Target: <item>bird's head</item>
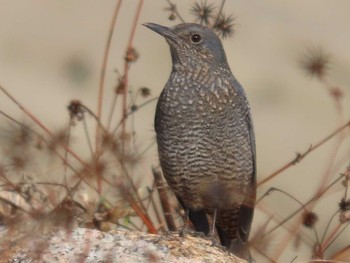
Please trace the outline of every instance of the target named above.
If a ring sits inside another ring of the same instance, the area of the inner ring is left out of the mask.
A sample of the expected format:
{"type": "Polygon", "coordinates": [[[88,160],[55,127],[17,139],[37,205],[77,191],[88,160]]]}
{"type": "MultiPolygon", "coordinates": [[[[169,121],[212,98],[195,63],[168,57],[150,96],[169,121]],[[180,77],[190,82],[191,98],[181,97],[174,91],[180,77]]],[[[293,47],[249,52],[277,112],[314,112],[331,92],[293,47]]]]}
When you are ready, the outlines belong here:
{"type": "Polygon", "coordinates": [[[143,25],[163,36],[169,44],[171,52],[174,67],[178,66],[191,67],[198,67],[226,66],[227,64],[227,59],[221,42],[218,36],[210,29],[201,25],[192,23],[185,23],[179,24],[171,28],[152,23],[146,23],[143,25]]]}

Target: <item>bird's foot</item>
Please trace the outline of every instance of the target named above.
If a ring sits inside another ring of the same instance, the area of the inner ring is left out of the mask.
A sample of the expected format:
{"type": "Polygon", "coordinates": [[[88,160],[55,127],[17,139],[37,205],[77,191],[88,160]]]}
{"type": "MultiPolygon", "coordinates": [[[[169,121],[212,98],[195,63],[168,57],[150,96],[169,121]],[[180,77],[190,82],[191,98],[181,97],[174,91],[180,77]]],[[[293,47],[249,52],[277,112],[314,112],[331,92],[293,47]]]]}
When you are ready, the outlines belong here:
{"type": "Polygon", "coordinates": [[[194,237],[199,237],[204,238],[206,236],[205,233],[199,231],[195,231],[192,233],[194,237]]]}
{"type": "Polygon", "coordinates": [[[179,232],[179,236],[182,237],[184,237],[186,235],[190,235],[194,237],[202,237],[202,238],[206,236],[203,232],[195,231],[192,230],[188,228],[182,228],[179,232]]]}
{"type": "Polygon", "coordinates": [[[223,247],[218,239],[216,235],[214,235],[210,234],[205,237],[205,238],[210,241],[212,242],[211,245],[211,246],[220,248],[224,248],[223,247]]]}

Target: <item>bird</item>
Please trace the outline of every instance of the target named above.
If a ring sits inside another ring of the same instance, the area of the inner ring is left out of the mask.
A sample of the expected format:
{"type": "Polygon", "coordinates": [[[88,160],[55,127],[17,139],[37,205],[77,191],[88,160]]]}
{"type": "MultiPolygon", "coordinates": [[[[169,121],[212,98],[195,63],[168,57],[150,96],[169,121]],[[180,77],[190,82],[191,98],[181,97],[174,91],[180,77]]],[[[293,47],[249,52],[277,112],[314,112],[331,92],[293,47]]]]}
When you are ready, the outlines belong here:
{"type": "Polygon", "coordinates": [[[212,236],[216,230],[222,245],[226,247],[236,255],[249,261],[252,260],[248,242],[254,211],[256,195],[256,151],[254,131],[250,107],[244,89],[231,72],[221,40],[212,29],[195,23],[182,23],[172,27],[168,27],[153,23],[147,23],[143,25],[164,37],[169,46],[172,60],[172,69],[168,80],[158,100],[154,120],[160,165],[167,183],[185,210],[189,219],[196,230],[212,236]],[[209,224],[208,215],[212,220],[209,224]]]}

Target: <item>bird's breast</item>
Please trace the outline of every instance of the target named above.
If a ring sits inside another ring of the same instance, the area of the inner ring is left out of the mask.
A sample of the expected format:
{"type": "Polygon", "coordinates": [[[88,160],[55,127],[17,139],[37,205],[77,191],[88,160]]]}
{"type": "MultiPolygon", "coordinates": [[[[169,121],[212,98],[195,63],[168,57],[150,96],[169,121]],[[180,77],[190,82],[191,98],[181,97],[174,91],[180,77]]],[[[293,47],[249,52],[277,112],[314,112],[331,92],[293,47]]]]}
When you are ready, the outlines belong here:
{"type": "Polygon", "coordinates": [[[191,207],[205,207],[207,193],[220,189],[221,185],[225,187],[218,192],[238,192],[236,191],[229,191],[225,188],[243,189],[248,183],[252,170],[252,154],[249,145],[249,134],[247,125],[243,121],[243,112],[238,107],[236,95],[234,90],[218,88],[225,83],[221,81],[212,81],[203,86],[202,82],[196,81],[190,82],[185,79],[179,79],[171,83],[168,83],[160,98],[157,106],[156,125],[158,148],[161,165],[166,179],[168,183],[176,193],[181,195],[185,202],[191,207]]]}

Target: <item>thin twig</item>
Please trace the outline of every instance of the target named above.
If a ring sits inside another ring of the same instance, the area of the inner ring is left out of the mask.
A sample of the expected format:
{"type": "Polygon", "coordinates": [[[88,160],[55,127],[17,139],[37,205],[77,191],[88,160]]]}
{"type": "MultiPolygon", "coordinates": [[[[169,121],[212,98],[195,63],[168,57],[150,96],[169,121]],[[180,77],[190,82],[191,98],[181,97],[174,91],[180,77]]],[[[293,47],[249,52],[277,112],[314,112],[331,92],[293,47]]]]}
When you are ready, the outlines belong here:
{"type": "MultiPolygon", "coordinates": [[[[119,0],[114,10],[112,18],[110,25],[107,39],[106,44],[104,51],[103,59],[101,68],[99,86],[98,97],[97,114],[96,114],[98,119],[101,120],[102,110],[103,101],[104,85],[105,77],[106,73],[106,69],[108,61],[111,44],[112,38],[116,24],[116,22],[123,0],[119,0]]],[[[101,126],[97,124],[96,129],[96,150],[97,154],[99,152],[100,142],[100,132],[101,126]]]]}
{"type": "Polygon", "coordinates": [[[296,158],[291,161],[268,176],[259,182],[258,181],[257,187],[259,187],[278,175],[279,174],[283,172],[290,167],[298,163],[299,162],[309,154],[314,151],[321,146],[338,134],[345,129],[349,127],[350,127],[350,121],[348,121],[348,122],[330,134],[313,146],[311,146],[308,150],[301,154],[297,154],[296,158]]]}
{"type": "Polygon", "coordinates": [[[106,130],[108,131],[110,130],[110,126],[111,126],[114,113],[115,109],[117,104],[118,96],[116,92],[116,90],[113,95],[112,105],[111,106],[108,119],[107,126],[106,130]]]}
{"type": "MultiPolygon", "coordinates": [[[[127,114],[127,104],[128,84],[128,77],[129,67],[130,63],[125,59],[124,66],[124,72],[122,80],[123,82],[123,89],[122,110],[122,115],[121,119],[123,120],[122,123],[122,135],[124,135],[126,131],[126,126],[125,117],[127,114]]],[[[136,30],[141,12],[144,0],[140,0],[135,14],[132,27],[127,46],[127,52],[133,48],[133,42],[136,31],[136,30]]],[[[122,144],[122,151],[124,151],[125,147],[124,143],[125,141],[123,139],[122,144]]]]}
{"type": "Polygon", "coordinates": [[[158,223],[160,226],[158,229],[162,230],[160,231],[165,231],[164,227],[164,223],[162,219],[161,214],[159,207],[159,206],[156,202],[154,198],[155,186],[154,184],[152,189],[147,188],[150,195],[150,201],[154,212],[157,219],[158,223]]]}
{"type": "Polygon", "coordinates": [[[160,171],[155,169],[156,168],[152,168],[153,178],[154,176],[155,188],[157,189],[159,196],[160,201],[167,226],[170,231],[176,231],[177,229],[175,221],[173,216],[174,212],[172,205],[171,205],[169,193],[166,188],[166,185],[163,179],[163,177],[160,171]]]}
{"type": "Polygon", "coordinates": [[[349,222],[339,231],[338,231],[343,224],[338,224],[334,230],[333,229],[332,233],[324,243],[319,249],[321,252],[321,253],[327,250],[332,243],[345,231],[345,229],[349,226],[350,222],[349,222]]]}
{"type": "Polygon", "coordinates": [[[88,127],[87,126],[86,118],[85,117],[82,119],[83,125],[83,127],[85,135],[87,142],[90,152],[91,156],[93,156],[93,149],[91,140],[88,127]]]}
{"type": "Polygon", "coordinates": [[[271,233],[284,224],[300,212],[305,207],[311,203],[316,200],[324,194],[329,189],[339,181],[343,178],[343,175],[338,176],[333,182],[315,195],[307,201],[304,205],[305,206],[298,209],[291,214],[285,219],[283,220],[276,226],[267,232],[266,235],[270,234],[271,233]]]}
{"type": "Polygon", "coordinates": [[[131,115],[135,113],[142,108],[152,102],[158,99],[158,97],[153,97],[155,98],[152,98],[145,102],[139,105],[136,110],[134,109],[130,109],[128,113],[125,115],[123,119],[122,118],[116,127],[115,127],[112,133],[113,134],[115,134],[125,120],[131,115]]]}
{"type": "Polygon", "coordinates": [[[321,243],[324,243],[325,238],[328,231],[332,222],[335,217],[339,212],[340,210],[338,209],[331,217],[328,223],[327,224],[327,225],[322,236],[321,243]]]}
{"type": "MultiPolygon", "coordinates": [[[[28,110],[13,97],[5,88],[0,85],[0,90],[11,100],[31,119],[52,138],[53,134],[50,129],[46,127],[43,123],[28,110]]],[[[61,148],[62,147],[68,152],[83,165],[87,166],[87,163],[80,158],[69,146],[64,143],[60,143],[61,148]]]]}
{"type": "Polygon", "coordinates": [[[221,15],[225,4],[225,0],[222,0],[221,3],[218,14],[217,14],[213,24],[212,26],[215,26],[220,18],[221,15]]]}
{"type": "MultiPolygon", "coordinates": [[[[50,129],[49,129],[41,122],[30,112],[21,104],[4,88],[0,85],[0,90],[20,108],[25,114],[29,116],[32,121],[38,125],[41,128],[52,138],[53,134],[50,129]]],[[[86,184],[98,193],[99,193],[97,188],[96,188],[91,184],[81,175],[79,173],[69,162],[56,151],[53,152],[62,160],[64,164],[70,168],[74,173],[75,171],[76,176],[86,184]]],[[[89,167],[87,163],[80,158],[69,146],[64,143],[60,143],[60,146],[73,156],[81,165],[88,168],[89,167]]],[[[7,114],[1,112],[1,114],[18,124],[29,129],[39,136],[47,145],[48,143],[46,139],[45,139],[43,135],[40,134],[33,129],[17,121],[13,118],[7,114]]],[[[108,184],[111,182],[105,182],[108,184]]],[[[104,181],[106,181],[105,178],[104,181]]]]}
{"type": "Polygon", "coordinates": [[[182,23],[185,23],[185,21],[180,14],[177,9],[176,5],[174,4],[169,0],[166,1],[169,3],[171,9],[176,15],[182,23]]]}
{"type": "Polygon", "coordinates": [[[139,205],[138,204],[130,194],[129,190],[121,183],[120,185],[119,183],[118,189],[120,189],[125,199],[130,205],[131,207],[142,221],[147,227],[150,233],[155,234],[157,233],[157,231],[153,225],[152,222],[146,212],[143,212],[139,205]]]}
{"type": "MultiPolygon", "coordinates": [[[[68,145],[69,145],[71,132],[71,127],[73,120],[74,119],[70,118],[66,133],[66,140],[65,144],[68,145]]],[[[68,166],[66,165],[64,165],[64,184],[68,186],[68,166]]],[[[68,152],[66,149],[64,152],[64,156],[63,156],[65,164],[66,163],[68,163],[68,152]]]]}

